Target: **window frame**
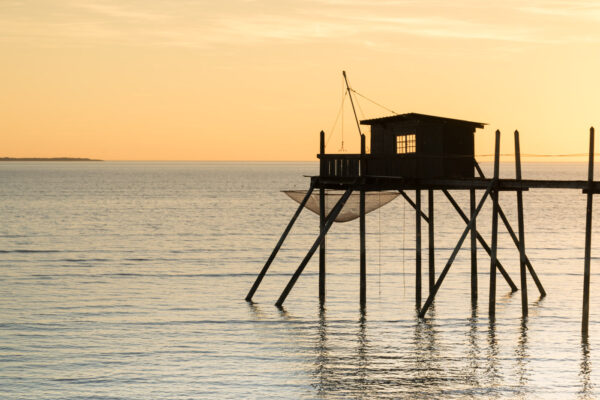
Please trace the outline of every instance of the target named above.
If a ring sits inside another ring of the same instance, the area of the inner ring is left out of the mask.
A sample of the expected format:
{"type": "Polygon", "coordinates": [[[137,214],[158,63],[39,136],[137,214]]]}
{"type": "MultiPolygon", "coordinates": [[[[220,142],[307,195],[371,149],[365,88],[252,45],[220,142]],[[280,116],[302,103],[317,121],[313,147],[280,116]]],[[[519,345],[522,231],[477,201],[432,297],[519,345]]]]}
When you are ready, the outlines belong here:
{"type": "Polygon", "coordinates": [[[396,154],[403,155],[410,154],[414,154],[417,152],[416,139],[416,135],[413,131],[409,133],[407,133],[396,135],[396,154]]]}

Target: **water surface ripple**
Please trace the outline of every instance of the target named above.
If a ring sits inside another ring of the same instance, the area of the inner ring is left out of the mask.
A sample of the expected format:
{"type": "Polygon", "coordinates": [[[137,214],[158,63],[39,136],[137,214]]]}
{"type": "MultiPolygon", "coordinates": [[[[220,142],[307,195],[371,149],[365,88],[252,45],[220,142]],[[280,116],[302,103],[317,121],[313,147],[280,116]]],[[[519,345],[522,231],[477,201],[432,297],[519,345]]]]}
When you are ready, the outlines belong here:
{"type": "MultiPolygon", "coordinates": [[[[499,274],[496,323],[487,320],[489,257],[479,248],[479,307],[470,307],[470,252],[467,245],[461,250],[426,320],[417,319],[414,302],[415,214],[401,198],[367,216],[368,297],[366,314],[360,312],[358,301],[358,221],[334,225],[327,241],[327,308],[318,308],[317,259],[312,260],[280,311],[273,304],[316,236],[319,218],[308,212],[302,214],[255,297],[254,305],[242,300],[297,206],[279,190],[307,188],[306,175],[317,173],[316,163],[101,162],[17,162],[0,164],[0,397],[6,399],[375,398],[597,398],[600,328],[599,247],[593,247],[590,338],[583,342],[580,334],[585,206],[585,196],[578,191],[534,190],[524,193],[527,252],[549,295],[539,300],[534,283],[529,280],[530,318],[522,321],[519,291],[513,295],[499,274]]],[[[436,193],[436,266],[439,273],[465,226],[441,193],[436,193]]],[[[585,179],[586,164],[525,164],[523,173],[526,178],[585,179]]],[[[519,282],[518,254],[504,227],[500,228],[499,258],[515,282],[519,282]]],[[[515,193],[502,193],[499,199],[509,219],[516,226],[515,193]]],[[[490,238],[491,204],[486,204],[477,225],[486,240],[490,238]]],[[[469,197],[457,191],[454,196],[466,211],[469,197]]],[[[503,176],[514,177],[513,166],[502,164],[503,176]]],[[[600,232],[600,218],[594,219],[594,244],[600,232]]],[[[427,251],[424,245],[423,270],[427,271],[427,251]]]]}

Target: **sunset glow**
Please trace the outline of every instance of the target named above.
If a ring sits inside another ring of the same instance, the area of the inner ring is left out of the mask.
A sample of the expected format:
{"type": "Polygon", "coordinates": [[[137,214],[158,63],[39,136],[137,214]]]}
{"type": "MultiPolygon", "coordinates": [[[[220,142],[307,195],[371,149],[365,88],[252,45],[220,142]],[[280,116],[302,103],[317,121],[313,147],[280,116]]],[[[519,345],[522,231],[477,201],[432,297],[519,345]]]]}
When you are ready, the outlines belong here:
{"type": "MultiPolygon", "coordinates": [[[[476,152],[480,155],[492,153],[493,131],[503,131],[502,153],[512,153],[512,131],[519,128],[523,154],[569,154],[586,152],[589,126],[600,127],[600,4],[591,1],[529,0],[485,4],[479,1],[399,1],[331,0],[293,1],[200,1],[128,0],[122,1],[74,0],[47,2],[10,0],[0,3],[0,40],[2,88],[0,95],[0,157],[88,157],[112,160],[315,160],[320,129],[330,137],[327,152],[337,152],[341,146],[342,126],[340,120],[332,131],[342,98],[342,70],[347,70],[353,89],[399,113],[416,112],[488,123],[476,136],[476,152]]],[[[344,149],[357,153],[360,142],[348,102],[344,103],[344,149]]],[[[359,97],[359,117],[372,118],[390,113],[359,97]]]]}

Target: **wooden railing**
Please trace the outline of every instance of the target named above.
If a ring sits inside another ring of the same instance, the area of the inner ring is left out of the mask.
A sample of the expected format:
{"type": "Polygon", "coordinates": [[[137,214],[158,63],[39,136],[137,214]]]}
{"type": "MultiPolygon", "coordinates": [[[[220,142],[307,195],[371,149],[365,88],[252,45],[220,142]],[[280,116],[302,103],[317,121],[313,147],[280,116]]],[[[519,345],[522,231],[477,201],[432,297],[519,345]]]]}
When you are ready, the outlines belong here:
{"type": "Polygon", "coordinates": [[[319,154],[318,156],[320,160],[320,175],[323,177],[355,177],[360,176],[361,156],[360,154],[319,154]]]}
{"type": "Polygon", "coordinates": [[[473,178],[473,159],[462,157],[436,157],[413,154],[333,154],[317,154],[320,161],[320,176],[341,178],[365,176],[387,176],[417,178],[473,178]]]}

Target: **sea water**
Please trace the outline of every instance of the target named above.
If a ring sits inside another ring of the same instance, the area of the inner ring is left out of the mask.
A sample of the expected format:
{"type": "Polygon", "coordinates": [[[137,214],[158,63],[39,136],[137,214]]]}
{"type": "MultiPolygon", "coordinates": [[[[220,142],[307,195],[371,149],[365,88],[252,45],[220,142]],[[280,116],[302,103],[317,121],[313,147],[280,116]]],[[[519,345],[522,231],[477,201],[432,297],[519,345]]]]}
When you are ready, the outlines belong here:
{"type": "MultiPolygon", "coordinates": [[[[585,196],[578,190],[532,190],[524,193],[527,253],[548,294],[543,300],[529,276],[529,319],[522,320],[520,292],[512,293],[499,273],[495,323],[487,318],[490,259],[480,245],[478,255],[479,302],[476,309],[470,307],[470,241],[463,246],[424,321],[417,318],[415,306],[415,212],[401,197],[367,216],[367,313],[359,308],[359,222],[335,223],[327,238],[327,300],[323,311],[318,304],[318,256],[313,257],[280,311],[274,303],[318,234],[318,216],[304,210],[250,305],[243,300],[297,206],[279,190],[308,188],[308,177],[318,171],[317,163],[110,162],[4,162],[0,166],[0,399],[380,398],[595,398],[600,377],[600,262],[600,218],[595,218],[593,232],[590,334],[586,342],[581,337],[581,318],[585,217],[585,196]]],[[[435,192],[436,277],[442,269],[466,226],[441,192],[435,192]]],[[[586,179],[586,164],[531,164],[523,165],[524,178],[557,179],[586,179]]],[[[518,253],[504,226],[499,227],[499,259],[520,287],[518,253]]],[[[516,230],[516,194],[502,191],[499,201],[516,230]]],[[[477,224],[484,238],[491,243],[491,201],[486,202],[477,224]]],[[[427,224],[423,223],[423,301],[428,293],[427,224]]],[[[468,192],[454,191],[458,203],[468,212],[468,192]]],[[[512,165],[502,163],[502,176],[515,177],[512,165]]],[[[427,193],[422,194],[426,214],[427,193]]]]}

